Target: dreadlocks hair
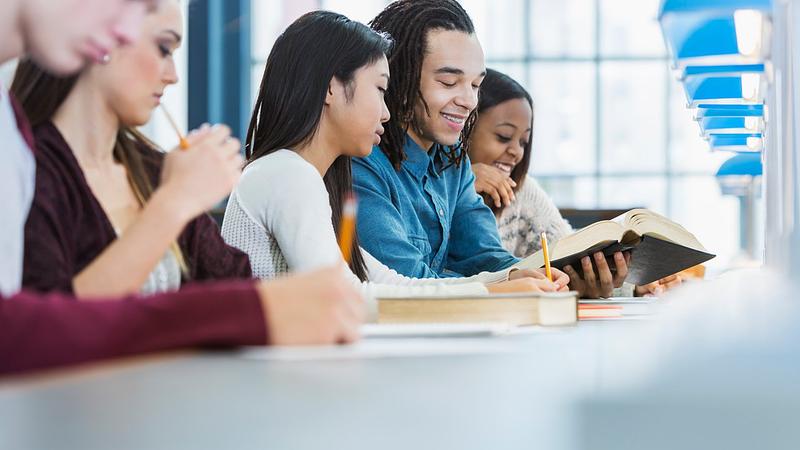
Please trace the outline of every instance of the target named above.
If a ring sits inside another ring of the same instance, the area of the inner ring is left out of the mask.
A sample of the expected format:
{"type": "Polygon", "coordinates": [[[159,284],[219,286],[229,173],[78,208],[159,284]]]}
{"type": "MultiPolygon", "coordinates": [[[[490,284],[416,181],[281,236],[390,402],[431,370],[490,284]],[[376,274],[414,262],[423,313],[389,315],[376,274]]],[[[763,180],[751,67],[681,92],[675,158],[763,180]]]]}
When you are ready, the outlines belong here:
{"type": "MultiPolygon", "coordinates": [[[[474,25],[466,12],[456,0],[398,0],[388,6],[368,24],[375,30],[392,36],[394,45],[388,54],[390,73],[394,74],[389,82],[385,100],[392,119],[384,125],[385,130],[379,145],[396,170],[400,170],[401,162],[407,158],[403,149],[408,129],[411,128],[419,134],[419,129],[414,113],[416,103],[421,102],[427,114],[431,115],[428,106],[420,91],[420,79],[423,60],[426,50],[426,35],[429,30],[437,29],[451,31],[459,31],[469,34],[474,34],[474,25]]],[[[476,111],[472,111],[466,121],[458,144],[448,148],[438,143],[433,143],[442,150],[449,164],[460,165],[467,157],[470,135],[477,117],[476,111]]]]}

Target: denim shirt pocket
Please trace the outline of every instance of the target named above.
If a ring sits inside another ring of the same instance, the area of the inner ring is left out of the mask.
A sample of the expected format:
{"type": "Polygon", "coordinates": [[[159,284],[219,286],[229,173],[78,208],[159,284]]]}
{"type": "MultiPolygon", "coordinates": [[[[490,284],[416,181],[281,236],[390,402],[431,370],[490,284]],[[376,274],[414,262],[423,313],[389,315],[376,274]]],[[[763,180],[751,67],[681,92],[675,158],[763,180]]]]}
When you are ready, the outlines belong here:
{"type": "Polygon", "coordinates": [[[418,249],[422,255],[431,258],[432,249],[427,237],[425,236],[408,235],[408,238],[412,245],[418,249]]]}

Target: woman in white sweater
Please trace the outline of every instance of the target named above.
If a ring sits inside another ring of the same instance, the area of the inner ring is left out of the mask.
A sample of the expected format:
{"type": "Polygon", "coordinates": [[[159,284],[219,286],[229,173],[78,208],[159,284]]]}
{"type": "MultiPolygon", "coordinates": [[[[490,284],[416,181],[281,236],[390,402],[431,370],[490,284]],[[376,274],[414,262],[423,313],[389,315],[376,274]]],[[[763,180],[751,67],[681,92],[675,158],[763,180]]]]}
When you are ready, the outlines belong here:
{"type": "MultiPolygon", "coordinates": [[[[331,12],[316,11],[301,17],[278,38],[268,58],[246,140],[248,162],[239,184],[229,199],[222,230],[225,241],[249,254],[254,275],[265,279],[290,271],[301,271],[344,262],[337,240],[343,198],[351,189],[350,156],[366,156],[379,140],[389,116],[383,97],[388,84],[389,70],[385,54],[391,44],[386,38],[363,25],[331,12]]],[[[539,291],[565,290],[569,280],[562,272],[554,284],[537,271],[521,271],[526,277],[509,281],[509,271],[480,274],[470,278],[422,280],[405,277],[388,268],[359,247],[356,236],[350,266],[353,283],[359,283],[367,297],[383,297],[422,294],[474,294],[528,290],[539,291]]]]}
{"type": "MultiPolygon", "coordinates": [[[[522,258],[540,250],[540,233],[545,232],[549,241],[554,242],[575,231],[562,216],[550,197],[528,173],[531,156],[531,143],[533,120],[533,102],[528,92],[510,77],[489,68],[481,86],[477,120],[470,142],[470,159],[476,178],[475,187],[495,214],[501,239],[505,248],[516,256],[522,258]]],[[[571,267],[564,268],[571,280],[570,286],[586,297],[626,296],[656,294],[681,283],[676,275],[646,286],[635,287],[624,282],[631,254],[618,253],[614,255],[615,271],[611,271],[602,253],[598,252],[591,258],[587,257],[581,261],[583,278],[571,267]]]]}

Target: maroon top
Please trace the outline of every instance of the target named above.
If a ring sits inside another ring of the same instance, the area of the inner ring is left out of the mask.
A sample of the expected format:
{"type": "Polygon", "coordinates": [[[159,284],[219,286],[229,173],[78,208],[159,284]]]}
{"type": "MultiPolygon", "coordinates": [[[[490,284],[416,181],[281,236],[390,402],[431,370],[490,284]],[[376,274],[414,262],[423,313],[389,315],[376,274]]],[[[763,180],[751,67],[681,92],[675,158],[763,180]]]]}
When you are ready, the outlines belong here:
{"type": "Polygon", "coordinates": [[[195,284],[184,287],[181,291],[144,298],[129,297],[125,299],[78,301],[64,294],[43,294],[23,292],[8,299],[0,298],[0,374],[30,370],[135,354],[201,346],[264,345],[267,341],[265,319],[259,298],[252,281],[229,281],[210,284],[195,284]]]}
{"type": "MultiPolygon", "coordinates": [[[[188,286],[179,292],[156,295],[145,299],[135,297],[119,300],[80,302],[67,295],[61,294],[44,295],[24,292],[7,299],[0,297],[0,374],[63,365],[119,356],[197,346],[243,345],[266,344],[268,340],[264,311],[252,281],[237,281],[196,286],[188,286]]],[[[12,102],[21,134],[31,148],[33,143],[29,125],[12,95],[12,102]]]]}
{"type": "MultiPolygon", "coordinates": [[[[25,228],[23,283],[24,288],[47,292],[54,290],[72,292],[72,279],[104,251],[117,237],[107,216],[91,190],[73,152],[55,126],[48,122],[34,128],[36,143],[36,184],[33,202],[25,228]]],[[[248,255],[224,243],[217,223],[207,214],[202,214],[188,224],[178,239],[189,269],[189,280],[235,279],[252,278],[248,255]]],[[[154,186],[158,184],[164,154],[144,147],[141,154],[144,165],[154,186]]]]}

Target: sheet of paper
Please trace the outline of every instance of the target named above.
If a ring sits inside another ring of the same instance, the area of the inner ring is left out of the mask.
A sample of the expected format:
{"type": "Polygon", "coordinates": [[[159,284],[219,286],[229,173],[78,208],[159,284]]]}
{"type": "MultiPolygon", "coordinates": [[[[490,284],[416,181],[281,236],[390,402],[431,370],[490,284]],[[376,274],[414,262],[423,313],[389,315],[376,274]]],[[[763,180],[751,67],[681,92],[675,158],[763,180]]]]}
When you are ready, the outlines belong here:
{"type": "Polygon", "coordinates": [[[437,338],[460,337],[484,337],[507,334],[512,327],[505,323],[487,322],[477,322],[475,323],[409,323],[387,324],[367,324],[360,327],[363,339],[408,337],[409,338],[437,338]]]}
{"type": "Polygon", "coordinates": [[[364,339],[357,343],[348,345],[295,347],[252,347],[243,349],[238,352],[242,358],[255,360],[286,361],[341,360],[431,356],[506,353],[511,353],[513,349],[508,342],[491,337],[483,338],[396,338],[364,339]]]}

